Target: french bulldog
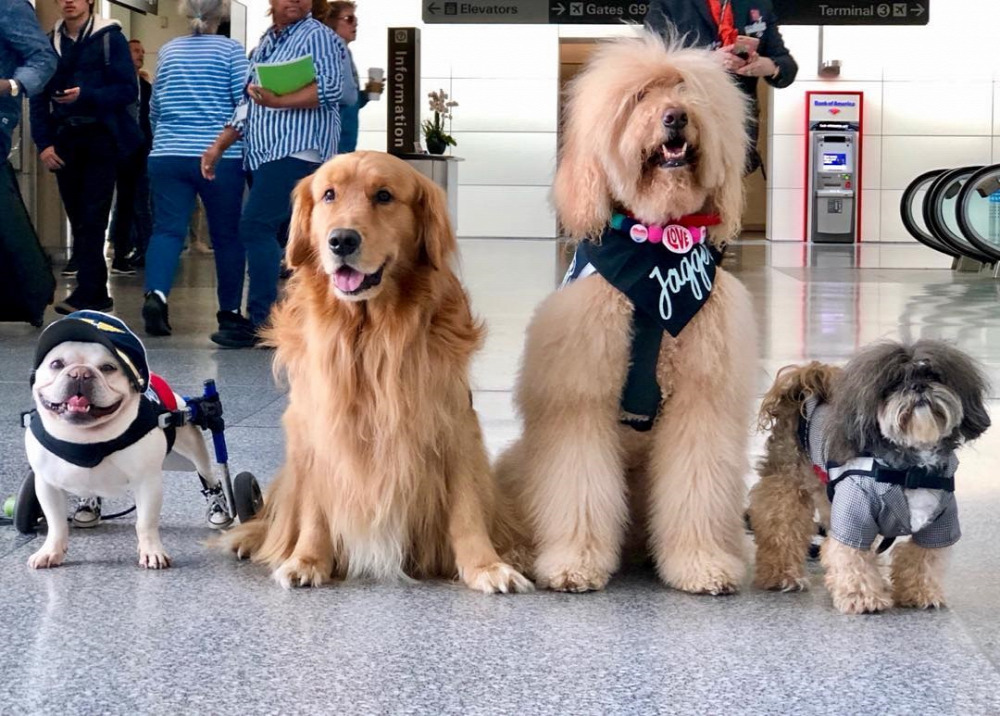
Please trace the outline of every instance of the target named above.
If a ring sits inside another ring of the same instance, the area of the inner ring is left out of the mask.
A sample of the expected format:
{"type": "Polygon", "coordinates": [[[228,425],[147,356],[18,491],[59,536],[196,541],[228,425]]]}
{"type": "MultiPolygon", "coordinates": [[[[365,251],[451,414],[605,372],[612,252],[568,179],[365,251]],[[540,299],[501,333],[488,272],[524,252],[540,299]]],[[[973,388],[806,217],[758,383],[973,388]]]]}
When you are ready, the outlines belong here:
{"type": "MultiPolygon", "coordinates": [[[[208,520],[211,527],[225,527],[231,522],[219,481],[215,475],[200,428],[189,423],[165,430],[156,423],[164,409],[148,393],[150,377],[142,343],[117,317],[92,311],[78,311],[50,325],[39,339],[31,386],[37,411],[25,435],[26,454],[35,477],[35,491],[48,525],[46,540],[28,560],[29,568],[53,568],[63,562],[68,548],[67,492],[82,497],[116,497],[130,491],[135,498],[139,566],[156,570],[171,566],[159,533],[164,458],[170,449],[189,459],[196,467],[209,503],[208,520]],[[171,446],[169,430],[175,430],[171,446]]],[[[186,406],[182,398],[174,394],[179,410],[186,406]]]]}

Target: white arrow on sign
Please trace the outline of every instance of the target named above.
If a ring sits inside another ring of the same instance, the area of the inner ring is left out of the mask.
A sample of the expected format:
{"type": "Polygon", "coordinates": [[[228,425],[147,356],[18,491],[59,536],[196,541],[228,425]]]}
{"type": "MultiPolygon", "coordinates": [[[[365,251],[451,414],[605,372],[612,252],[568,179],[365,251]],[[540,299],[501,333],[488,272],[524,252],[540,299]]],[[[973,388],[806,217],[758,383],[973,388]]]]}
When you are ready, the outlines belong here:
{"type": "Polygon", "coordinates": [[[558,3],[553,5],[551,9],[555,12],[557,16],[561,16],[565,11],[565,7],[562,3],[558,3]]]}
{"type": "Polygon", "coordinates": [[[918,17],[922,15],[926,10],[924,6],[919,3],[913,7],[912,10],[918,17]]]}

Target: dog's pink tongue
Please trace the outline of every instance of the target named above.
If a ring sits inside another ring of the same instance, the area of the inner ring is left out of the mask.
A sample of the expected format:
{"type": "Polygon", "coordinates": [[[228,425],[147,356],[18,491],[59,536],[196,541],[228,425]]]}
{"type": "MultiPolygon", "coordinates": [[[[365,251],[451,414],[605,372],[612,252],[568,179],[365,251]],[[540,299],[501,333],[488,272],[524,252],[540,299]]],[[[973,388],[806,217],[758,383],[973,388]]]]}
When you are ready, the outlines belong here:
{"type": "Polygon", "coordinates": [[[66,401],[67,409],[72,412],[85,412],[89,410],[91,403],[85,396],[78,395],[70,398],[66,401]]]}
{"type": "Polygon", "coordinates": [[[364,279],[364,274],[348,266],[342,266],[336,270],[333,277],[335,284],[340,291],[347,293],[351,293],[357,290],[364,279]]]}

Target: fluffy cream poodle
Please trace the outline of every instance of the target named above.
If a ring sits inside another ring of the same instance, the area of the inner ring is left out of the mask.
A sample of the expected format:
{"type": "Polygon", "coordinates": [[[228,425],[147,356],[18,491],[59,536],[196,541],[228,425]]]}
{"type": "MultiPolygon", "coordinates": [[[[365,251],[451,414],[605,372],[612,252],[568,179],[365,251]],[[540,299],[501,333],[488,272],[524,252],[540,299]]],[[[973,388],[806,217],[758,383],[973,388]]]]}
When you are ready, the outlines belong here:
{"type": "Polygon", "coordinates": [[[676,48],[650,35],[603,44],[569,89],[554,200],[561,226],[579,243],[574,269],[578,276],[540,304],[529,326],[515,398],[525,433],[498,460],[498,476],[518,501],[530,526],[534,576],[541,587],[577,592],[604,588],[627,546],[649,551],[665,584],[694,593],[725,594],[738,590],[745,573],[742,515],[756,360],[756,327],[750,297],[739,281],[718,266],[720,249],[738,233],[743,202],[742,176],[745,152],[745,101],[710,51],[676,48]],[[635,417],[622,404],[630,368],[642,362],[634,358],[640,314],[632,300],[599,270],[581,270],[581,245],[593,254],[617,246],[631,262],[630,242],[648,253],[651,261],[675,259],[674,268],[642,267],[639,284],[655,280],[650,322],[673,318],[686,304],[704,302],[680,331],[656,333],[647,373],[656,384],[638,391],[640,402],[653,395],[653,415],[635,417]]]}

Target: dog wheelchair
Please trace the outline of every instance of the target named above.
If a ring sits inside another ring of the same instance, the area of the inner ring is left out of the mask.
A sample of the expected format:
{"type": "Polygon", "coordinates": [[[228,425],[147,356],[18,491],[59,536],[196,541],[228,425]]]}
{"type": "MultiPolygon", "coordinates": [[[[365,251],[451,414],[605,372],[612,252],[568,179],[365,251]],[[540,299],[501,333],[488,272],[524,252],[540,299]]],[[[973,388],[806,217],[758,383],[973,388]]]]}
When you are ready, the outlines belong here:
{"type": "MultiPolygon", "coordinates": [[[[237,518],[242,522],[252,519],[263,506],[262,492],[254,474],[242,471],[231,480],[228,462],[228,451],[224,433],[225,427],[222,404],[214,379],[204,380],[202,396],[196,398],[182,397],[186,405],[182,408],[160,414],[159,429],[192,425],[211,433],[216,462],[221,470],[220,482],[222,495],[218,496],[204,483],[202,492],[209,501],[209,511],[217,510],[217,520],[210,520],[214,527],[227,527],[237,518]]],[[[22,534],[33,534],[44,524],[45,518],[35,492],[34,473],[29,470],[14,501],[12,519],[15,528],[22,534]]],[[[165,456],[163,467],[164,471],[197,472],[195,465],[184,456],[172,451],[165,456]]],[[[113,514],[100,516],[102,521],[124,516],[135,509],[134,505],[129,509],[113,514]]]]}

